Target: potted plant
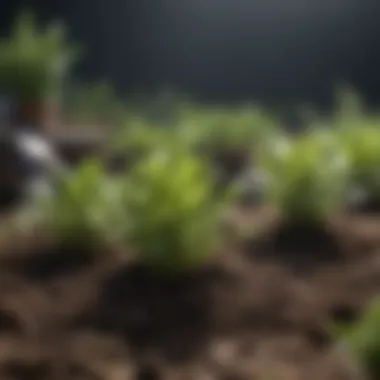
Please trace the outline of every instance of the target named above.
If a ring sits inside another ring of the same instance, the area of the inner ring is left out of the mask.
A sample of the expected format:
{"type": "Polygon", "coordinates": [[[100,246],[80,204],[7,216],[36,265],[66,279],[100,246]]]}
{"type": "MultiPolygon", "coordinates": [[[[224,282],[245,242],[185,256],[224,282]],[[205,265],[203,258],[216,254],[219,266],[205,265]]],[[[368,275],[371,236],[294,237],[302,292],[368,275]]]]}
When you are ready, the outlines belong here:
{"type": "Polygon", "coordinates": [[[49,24],[45,30],[39,29],[33,14],[29,12],[24,12],[16,20],[9,37],[0,41],[0,88],[12,99],[13,105],[12,117],[17,124],[24,124],[42,128],[51,127],[57,120],[63,85],[70,68],[77,58],[77,49],[66,42],[66,35],[64,27],[60,24],[49,24]]]}

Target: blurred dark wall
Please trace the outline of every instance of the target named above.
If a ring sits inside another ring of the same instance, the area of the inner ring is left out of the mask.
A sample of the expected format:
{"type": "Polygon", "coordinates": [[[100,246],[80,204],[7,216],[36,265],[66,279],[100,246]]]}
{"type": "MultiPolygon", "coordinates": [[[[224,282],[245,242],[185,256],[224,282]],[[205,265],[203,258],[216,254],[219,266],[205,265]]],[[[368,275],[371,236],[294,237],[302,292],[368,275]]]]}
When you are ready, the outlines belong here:
{"type": "Polygon", "coordinates": [[[329,103],[333,86],[339,81],[348,81],[355,86],[373,103],[380,102],[380,0],[107,0],[49,0],[39,1],[5,0],[1,14],[2,32],[6,31],[12,17],[21,6],[33,6],[44,21],[56,17],[66,20],[72,32],[72,36],[87,48],[87,56],[78,69],[77,76],[86,80],[109,78],[120,91],[127,92],[140,87],[149,92],[167,85],[189,93],[201,98],[223,100],[247,99],[281,103],[308,102],[329,103]]]}

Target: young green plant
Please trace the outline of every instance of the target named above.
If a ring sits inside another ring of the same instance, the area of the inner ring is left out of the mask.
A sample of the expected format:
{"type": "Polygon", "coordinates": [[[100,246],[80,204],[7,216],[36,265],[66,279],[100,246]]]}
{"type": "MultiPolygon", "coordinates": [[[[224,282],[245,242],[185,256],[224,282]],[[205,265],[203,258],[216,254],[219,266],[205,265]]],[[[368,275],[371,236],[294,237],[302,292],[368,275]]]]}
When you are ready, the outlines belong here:
{"type": "Polygon", "coordinates": [[[115,242],[125,234],[125,230],[128,226],[127,217],[120,206],[122,185],[104,174],[102,167],[97,161],[90,161],[83,163],[80,167],[63,179],[60,187],[53,197],[44,203],[45,217],[48,226],[60,242],[95,248],[102,244],[115,242]]]}
{"type": "Polygon", "coordinates": [[[364,119],[352,127],[343,129],[339,131],[339,136],[341,144],[346,151],[350,158],[352,167],[351,180],[353,186],[362,188],[365,192],[371,201],[380,202],[380,119],[364,119]]]}
{"type": "Polygon", "coordinates": [[[178,145],[169,149],[156,149],[134,167],[125,186],[124,195],[124,202],[132,223],[129,238],[138,251],[142,262],[149,267],[169,272],[175,272],[192,269],[200,266],[208,260],[217,249],[222,208],[225,200],[216,198],[214,191],[213,176],[209,169],[200,158],[196,157],[184,146],[178,145]]]}
{"type": "Polygon", "coordinates": [[[316,135],[306,134],[292,141],[284,138],[272,143],[269,147],[262,149],[259,155],[259,165],[263,173],[269,177],[266,198],[275,205],[287,222],[291,224],[323,224],[330,215],[339,208],[344,200],[344,194],[347,184],[350,167],[348,158],[332,137],[327,134],[316,135]]]}
{"type": "Polygon", "coordinates": [[[276,119],[258,107],[248,106],[235,108],[217,107],[202,107],[188,104],[184,104],[179,108],[178,129],[191,129],[188,133],[192,136],[195,143],[207,149],[213,150],[240,149],[251,149],[255,144],[259,144],[261,140],[274,131],[277,124],[276,119]]]}
{"type": "Polygon", "coordinates": [[[370,304],[361,317],[358,322],[348,325],[334,325],[333,327],[340,339],[341,344],[349,358],[352,361],[356,364],[358,368],[374,379],[378,379],[380,376],[380,300],[378,297],[370,304]]]}

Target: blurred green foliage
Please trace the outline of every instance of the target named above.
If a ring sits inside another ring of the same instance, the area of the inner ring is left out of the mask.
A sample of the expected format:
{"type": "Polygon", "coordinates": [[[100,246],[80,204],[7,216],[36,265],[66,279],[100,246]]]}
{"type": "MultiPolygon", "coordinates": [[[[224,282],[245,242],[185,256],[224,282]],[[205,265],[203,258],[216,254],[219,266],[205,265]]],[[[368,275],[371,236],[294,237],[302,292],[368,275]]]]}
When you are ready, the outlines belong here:
{"type": "Polygon", "coordinates": [[[134,167],[125,184],[124,201],[132,222],[131,240],[140,252],[142,261],[159,269],[183,270],[189,268],[196,267],[208,260],[217,247],[222,208],[226,203],[225,198],[216,198],[212,173],[202,160],[184,148],[176,146],[170,149],[156,149],[134,167]]]}
{"type": "Polygon", "coordinates": [[[270,177],[270,184],[268,188],[267,199],[277,207],[285,219],[292,223],[324,223],[328,217],[338,209],[344,201],[345,191],[348,185],[350,169],[348,157],[338,144],[334,144],[330,136],[323,134],[319,135],[306,133],[296,139],[291,140],[287,139],[279,140],[266,149],[262,149],[259,160],[260,167],[270,177]]]}
{"type": "Polygon", "coordinates": [[[128,114],[128,110],[125,104],[119,98],[112,86],[106,82],[100,82],[85,85],[76,83],[69,86],[65,90],[64,114],[70,123],[88,125],[102,126],[115,129],[119,126],[124,124],[127,119],[128,114]]]}
{"type": "Polygon", "coordinates": [[[67,174],[54,196],[44,200],[42,205],[47,226],[60,241],[71,243],[92,248],[99,248],[99,244],[115,242],[119,239],[125,228],[129,226],[120,207],[121,193],[121,187],[117,180],[113,180],[107,177],[100,162],[96,160],[89,160],[74,171],[67,174]]]}
{"type": "Polygon", "coordinates": [[[362,371],[374,379],[378,379],[380,375],[380,301],[377,297],[366,309],[360,319],[356,323],[347,325],[335,325],[334,328],[340,340],[347,352],[351,360],[353,360],[362,371]]]}
{"type": "Polygon", "coordinates": [[[24,100],[31,101],[60,96],[65,79],[75,61],[78,57],[79,51],[77,47],[67,42],[65,29],[62,24],[52,23],[43,29],[38,27],[35,17],[32,12],[22,12],[16,20],[9,36],[0,40],[0,88],[17,101],[24,100]]]}

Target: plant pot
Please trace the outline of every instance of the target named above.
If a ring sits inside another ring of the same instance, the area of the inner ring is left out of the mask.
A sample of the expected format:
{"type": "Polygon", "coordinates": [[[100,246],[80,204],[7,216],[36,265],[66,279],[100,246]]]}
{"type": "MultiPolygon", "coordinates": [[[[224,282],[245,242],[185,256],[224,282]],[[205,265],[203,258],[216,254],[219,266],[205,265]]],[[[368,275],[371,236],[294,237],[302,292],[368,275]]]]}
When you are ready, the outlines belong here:
{"type": "Polygon", "coordinates": [[[19,126],[25,126],[34,127],[36,130],[46,132],[58,129],[60,122],[60,108],[58,102],[41,100],[24,100],[16,103],[12,113],[12,123],[19,126]]]}

